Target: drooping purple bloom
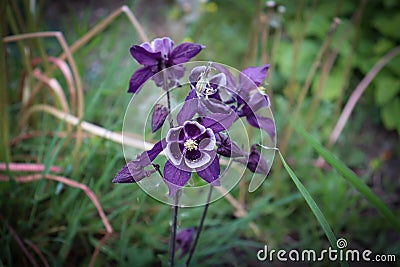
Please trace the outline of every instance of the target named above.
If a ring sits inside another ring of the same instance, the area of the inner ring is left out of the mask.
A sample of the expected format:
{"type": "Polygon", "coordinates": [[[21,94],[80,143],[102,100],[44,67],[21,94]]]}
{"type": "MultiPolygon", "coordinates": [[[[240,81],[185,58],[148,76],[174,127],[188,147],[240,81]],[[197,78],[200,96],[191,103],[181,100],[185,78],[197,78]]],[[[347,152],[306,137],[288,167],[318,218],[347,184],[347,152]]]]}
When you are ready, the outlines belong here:
{"type": "Polygon", "coordinates": [[[157,104],[154,109],[153,113],[152,114],[152,120],[151,125],[152,129],[152,133],[156,132],[159,128],[161,128],[164,122],[168,115],[168,108],[160,104],[157,104]]]}
{"type": "Polygon", "coordinates": [[[189,76],[189,80],[191,89],[185,100],[185,101],[177,117],[178,123],[181,124],[185,121],[193,117],[196,113],[203,117],[207,117],[213,114],[228,114],[232,112],[230,107],[221,101],[219,93],[219,89],[225,87],[226,83],[225,74],[219,73],[211,76],[211,70],[214,69],[210,62],[208,66],[200,66],[193,68],[189,76]]]}
{"type": "Polygon", "coordinates": [[[260,152],[257,148],[257,144],[253,144],[251,147],[250,153],[248,154],[247,158],[243,159],[243,158],[236,159],[236,161],[246,164],[247,168],[254,173],[258,173],[267,175],[269,173],[269,169],[268,164],[264,158],[262,157],[260,152]]]}
{"type": "Polygon", "coordinates": [[[151,169],[147,170],[144,169],[146,166],[138,159],[129,162],[121,169],[113,180],[112,182],[115,183],[134,183],[139,181],[146,177],[148,177],[156,171],[155,169],[151,169]]]}
{"type": "Polygon", "coordinates": [[[185,228],[179,231],[176,236],[176,241],[178,245],[178,250],[181,249],[181,253],[179,257],[180,258],[181,258],[186,255],[189,251],[192,241],[194,233],[195,233],[195,228],[191,227],[192,228],[185,228]]]}
{"type": "MultiPolygon", "coordinates": [[[[188,62],[192,58],[198,54],[204,47],[202,45],[191,43],[182,43],[174,48],[174,43],[168,36],[163,38],[157,38],[150,43],[146,42],[139,45],[135,45],[130,48],[131,56],[140,64],[144,66],[138,70],[131,76],[128,93],[137,93],[146,81],[155,74],[165,69],[179,64],[188,62]]],[[[174,83],[184,75],[184,68],[177,66],[169,71],[166,78],[174,83]]],[[[164,78],[161,74],[154,77],[157,86],[162,86],[164,82],[164,78]]]]}
{"type": "Polygon", "coordinates": [[[214,98],[220,101],[222,101],[218,93],[218,88],[226,86],[226,77],[224,73],[219,73],[209,77],[213,69],[211,61],[208,66],[200,66],[193,68],[189,76],[189,81],[192,89],[196,90],[197,96],[202,97],[207,99],[210,98],[214,98]]]}
{"type": "Polygon", "coordinates": [[[273,120],[271,118],[262,116],[256,112],[262,108],[270,108],[270,101],[268,95],[263,92],[259,89],[267,75],[270,64],[268,64],[258,67],[249,67],[245,69],[240,73],[238,82],[228,69],[220,65],[216,64],[214,67],[226,75],[227,87],[233,98],[226,103],[236,103],[236,106],[231,107],[237,112],[239,117],[245,117],[251,126],[262,129],[270,135],[271,139],[275,139],[275,128],[273,120]]]}
{"type": "Polygon", "coordinates": [[[233,158],[241,157],[245,155],[245,154],[234,141],[232,141],[229,137],[219,133],[219,134],[216,135],[217,153],[223,156],[233,158]]]}
{"type": "Polygon", "coordinates": [[[145,168],[152,164],[154,160],[163,150],[166,144],[164,138],[162,140],[155,144],[153,148],[138,155],[136,159],[129,162],[120,170],[112,181],[114,183],[134,183],[138,182],[144,178],[148,177],[156,171],[156,168],[145,170],[145,168]]]}

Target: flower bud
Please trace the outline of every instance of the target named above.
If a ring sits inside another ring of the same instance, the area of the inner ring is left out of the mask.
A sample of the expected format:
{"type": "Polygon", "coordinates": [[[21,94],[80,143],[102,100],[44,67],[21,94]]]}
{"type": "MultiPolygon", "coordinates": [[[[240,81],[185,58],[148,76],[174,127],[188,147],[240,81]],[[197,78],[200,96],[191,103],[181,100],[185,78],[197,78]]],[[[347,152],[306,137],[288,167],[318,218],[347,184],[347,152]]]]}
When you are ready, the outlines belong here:
{"type": "Polygon", "coordinates": [[[159,128],[161,128],[164,122],[168,115],[168,108],[160,104],[157,104],[154,109],[152,116],[152,125],[151,123],[152,129],[152,133],[156,132],[159,128]]]}
{"type": "Polygon", "coordinates": [[[195,232],[195,228],[191,227],[193,228],[187,228],[183,229],[177,233],[176,240],[176,241],[178,245],[178,249],[181,249],[181,254],[179,257],[181,258],[188,253],[192,242],[193,236],[195,232]]]}

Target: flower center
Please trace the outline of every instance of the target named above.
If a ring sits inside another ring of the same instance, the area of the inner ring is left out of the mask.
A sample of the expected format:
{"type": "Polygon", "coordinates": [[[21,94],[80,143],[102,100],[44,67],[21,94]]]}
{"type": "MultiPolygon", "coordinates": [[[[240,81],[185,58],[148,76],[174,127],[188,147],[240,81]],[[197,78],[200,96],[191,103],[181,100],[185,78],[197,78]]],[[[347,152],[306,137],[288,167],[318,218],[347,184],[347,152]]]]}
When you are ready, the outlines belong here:
{"type": "Polygon", "coordinates": [[[187,149],[187,150],[191,151],[195,149],[196,151],[198,147],[198,146],[197,142],[191,139],[189,139],[185,141],[184,145],[187,149]]]}

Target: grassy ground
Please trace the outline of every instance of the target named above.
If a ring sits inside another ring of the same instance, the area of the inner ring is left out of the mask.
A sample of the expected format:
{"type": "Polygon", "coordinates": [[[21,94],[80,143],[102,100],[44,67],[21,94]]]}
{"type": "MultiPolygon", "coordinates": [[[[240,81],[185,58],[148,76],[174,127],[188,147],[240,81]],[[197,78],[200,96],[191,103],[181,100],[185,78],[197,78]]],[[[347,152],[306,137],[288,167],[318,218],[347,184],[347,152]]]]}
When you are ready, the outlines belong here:
{"type": "MultiPolygon", "coordinates": [[[[106,231],[97,209],[83,191],[60,182],[44,179],[26,183],[17,183],[14,179],[26,173],[1,170],[1,176],[11,180],[0,182],[0,266],[32,266],[29,255],[41,266],[84,266],[89,265],[96,247],[101,248],[94,265],[99,266],[165,266],[167,261],[171,207],[154,200],[134,184],[115,185],[110,182],[125,161],[121,145],[93,135],[84,137],[78,153],[74,150],[77,140],[62,121],[44,112],[38,112],[24,125],[17,125],[21,118],[22,101],[19,97],[19,87],[25,66],[18,45],[14,43],[7,43],[8,83],[8,101],[1,102],[8,107],[11,162],[41,163],[47,166],[42,175],[50,174],[49,166],[62,167],[61,175],[89,187],[97,197],[114,231],[103,244],[98,246],[106,231]],[[27,133],[34,134],[27,139],[17,139],[27,133]]],[[[306,27],[306,38],[300,49],[299,64],[291,85],[291,72],[296,34],[296,11],[305,18],[314,11],[308,1],[299,12],[296,4],[286,1],[285,21],[280,37],[273,28],[269,37],[269,62],[273,63],[269,90],[273,101],[273,109],[278,131],[278,147],[286,146],[283,154],[318,205],[337,238],[345,238],[353,249],[368,249],[378,254],[395,254],[400,259],[400,238],[393,225],[361,194],[334,169],[316,167],[315,162],[319,155],[295,131],[285,142],[284,135],[289,130],[288,119],[294,117],[296,100],[328,31],[333,11],[322,2],[315,7],[316,13],[306,27]],[[274,53],[273,48],[279,36],[281,44],[274,53]]],[[[255,253],[266,244],[272,249],[315,249],[319,251],[330,246],[324,232],[301,194],[276,158],[270,176],[255,193],[247,193],[249,175],[230,193],[234,200],[225,198],[211,204],[205,227],[192,262],[196,266],[260,266],[255,253]]],[[[150,37],[169,35],[179,44],[185,37],[208,47],[197,59],[221,62],[241,70],[247,65],[261,64],[264,56],[258,19],[264,7],[242,1],[211,2],[203,6],[198,18],[195,13],[185,14],[176,2],[143,1],[129,5],[139,17],[150,37]]],[[[129,47],[141,41],[128,19],[121,17],[73,54],[83,84],[84,96],[84,114],[82,119],[114,132],[121,132],[125,110],[131,98],[126,92],[130,76],[138,66],[129,56],[129,47]]],[[[399,197],[398,164],[400,148],[396,132],[385,129],[380,114],[382,106],[376,105],[374,93],[365,93],[337,143],[330,151],[336,155],[359,176],[398,218],[399,214],[399,197]]],[[[313,78],[313,85],[302,103],[297,121],[325,145],[347,98],[374,63],[393,46],[373,54],[364,71],[356,64],[363,56],[363,46],[368,46],[370,41],[363,39],[369,31],[351,27],[350,20],[360,6],[342,1],[342,9],[337,12],[351,33],[358,32],[357,46],[352,47],[351,34],[339,50],[339,56],[328,77],[344,77],[347,64],[351,65],[343,91],[321,96],[317,92],[319,77],[325,73],[320,69],[313,78]],[[315,98],[320,98],[314,113],[309,114],[315,98]],[[352,54],[353,63],[347,62],[352,54]]],[[[99,5],[78,6],[68,6],[73,12],[61,11],[55,4],[53,16],[47,14],[35,31],[61,29],[69,45],[81,37],[99,20],[109,14],[115,6],[99,5]]],[[[180,209],[178,224],[180,228],[197,225],[202,212],[201,208],[180,209]]],[[[62,50],[52,38],[41,41],[47,55],[58,56],[62,50]]],[[[60,107],[47,92],[35,97],[34,104],[45,103],[60,107]]],[[[364,7],[362,26],[369,17],[377,4],[364,7]]],[[[59,70],[52,74],[66,92],[67,84],[59,70]]],[[[389,65],[382,73],[396,77],[398,66],[389,65]]],[[[327,53],[332,52],[338,42],[336,38],[327,53]]],[[[28,79],[26,87],[32,86],[35,81],[28,79]]],[[[325,87],[336,88],[330,80],[325,87]]],[[[347,30],[339,27],[338,32],[343,34],[347,30]]],[[[35,56],[39,54],[37,50],[30,50],[35,56]]]]}

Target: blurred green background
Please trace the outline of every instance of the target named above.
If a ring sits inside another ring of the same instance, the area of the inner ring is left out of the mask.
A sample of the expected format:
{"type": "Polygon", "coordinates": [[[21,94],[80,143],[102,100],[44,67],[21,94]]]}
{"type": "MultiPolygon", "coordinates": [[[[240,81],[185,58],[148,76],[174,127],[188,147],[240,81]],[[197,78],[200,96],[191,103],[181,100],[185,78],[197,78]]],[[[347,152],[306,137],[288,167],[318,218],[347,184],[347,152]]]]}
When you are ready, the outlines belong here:
{"type": "MultiPolygon", "coordinates": [[[[247,66],[271,63],[267,86],[277,127],[278,146],[293,169],[309,191],[330,224],[335,235],[347,239],[350,248],[362,250],[368,249],[378,254],[394,254],[400,259],[400,238],[394,227],[362,196],[332,168],[315,164],[319,155],[293,130],[288,121],[293,118],[357,174],[399,219],[400,209],[400,144],[400,57],[393,56],[373,78],[360,98],[336,143],[329,145],[329,137],[349,97],[377,62],[390,51],[398,53],[400,42],[400,2],[395,0],[373,1],[277,1],[269,8],[264,1],[198,1],[192,0],[160,1],[45,1],[10,0],[1,2],[2,37],[31,32],[61,31],[70,46],[120,6],[127,5],[139,20],[149,38],[168,36],[175,40],[175,45],[187,40],[207,46],[195,59],[220,62],[241,70],[247,66]],[[330,31],[334,17],[341,18],[336,30],[330,31]],[[317,65],[315,73],[309,73],[317,65]]],[[[149,197],[136,185],[114,185],[110,181],[125,162],[121,145],[95,136],[85,136],[77,153],[74,137],[65,133],[67,125],[45,112],[35,113],[25,125],[18,125],[24,114],[22,92],[35,86],[30,60],[34,58],[57,57],[64,51],[54,37],[2,43],[0,112],[2,145],[1,162],[22,162],[41,163],[47,166],[43,174],[49,174],[49,166],[56,165],[62,167],[61,175],[86,185],[96,194],[114,231],[101,248],[94,266],[164,266],[167,261],[170,217],[171,208],[149,197]]],[[[94,205],[81,190],[69,187],[62,183],[42,179],[28,183],[18,183],[12,178],[25,174],[1,169],[0,175],[8,178],[0,183],[0,266],[32,266],[16,235],[40,266],[87,266],[105,231],[94,205]]],[[[249,213],[241,217],[226,198],[211,204],[203,233],[193,259],[193,266],[258,266],[267,264],[258,261],[255,254],[266,244],[273,249],[327,249],[329,244],[320,226],[301,195],[276,158],[269,177],[255,193],[247,193],[249,175],[230,193],[249,213]],[[254,231],[250,223],[254,223],[260,232],[254,231]]],[[[123,13],[73,53],[82,82],[84,95],[83,120],[116,132],[121,132],[124,113],[131,97],[126,93],[130,76],[139,66],[129,55],[129,47],[141,42],[135,29],[123,13]]],[[[180,209],[178,223],[180,228],[197,225],[202,212],[201,208],[180,209]]],[[[38,66],[58,81],[70,101],[64,76],[60,71],[49,72],[51,63],[45,61],[38,66]]],[[[61,106],[43,90],[31,104],[48,103],[61,106]]]]}

